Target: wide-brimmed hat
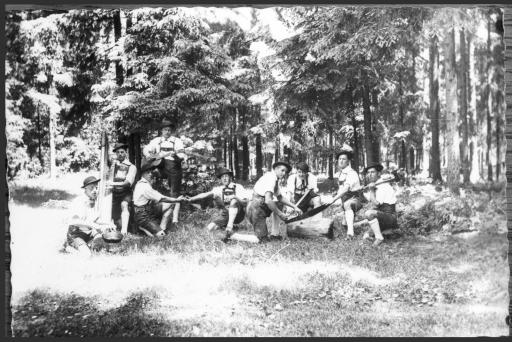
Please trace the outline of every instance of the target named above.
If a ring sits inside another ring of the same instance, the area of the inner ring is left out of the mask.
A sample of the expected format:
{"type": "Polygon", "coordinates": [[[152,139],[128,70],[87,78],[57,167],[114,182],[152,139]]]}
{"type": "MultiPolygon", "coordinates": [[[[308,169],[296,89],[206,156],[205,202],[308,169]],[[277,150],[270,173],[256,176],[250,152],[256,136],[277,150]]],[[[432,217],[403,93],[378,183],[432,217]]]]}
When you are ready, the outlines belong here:
{"type": "Polygon", "coordinates": [[[92,184],[97,183],[101,180],[93,176],[89,176],[84,179],[82,188],[84,188],[89,185],[92,184]]]}
{"type": "Polygon", "coordinates": [[[229,174],[232,178],[233,176],[233,172],[230,170],[226,168],[222,167],[217,171],[217,178],[221,178],[224,174],[229,174]]]}
{"type": "Polygon", "coordinates": [[[376,162],[372,162],[374,163],[371,163],[366,167],[363,169],[363,173],[367,173],[368,170],[372,168],[374,168],[378,171],[376,172],[381,172],[384,168],[382,164],[376,162]]]}
{"type": "Polygon", "coordinates": [[[171,120],[164,119],[159,126],[159,128],[169,127],[174,128],[176,128],[176,126],[175,122],[169,121],[171,120]]]}
{"type": "Polygon", "coordinates": [[[114,145],[113,152],[114,152],[119,149],[124,148],[122,149],[126,149],[128,148],[128,144],[124,143],[117,143],[114,145]]]}
{"type": "Polygon", "coordinates": [[[296,166],[297,169],[302,171],[306,173],[308,173],[310,171],[309,166],[307,163],[303,162],[299,162],[296,166]]]}
{"type": "Polygon", "coordinates": [[[278,166],[280,165],[284,165],[287,168],[288,172],[291,171],[292,168],[290,164],[284,161],[279,161],[275,162],[272,166],[273,170],[274,169],[278,166]]]}
{"type": "Polygon", "coordinates": [[[145,172],[149,170],[153,170],[157,168],[160,164],[163,161],[160,159],[151,158],[146,160],[142,162],[141,169],[140,168],[141,173],[145,172]]]}

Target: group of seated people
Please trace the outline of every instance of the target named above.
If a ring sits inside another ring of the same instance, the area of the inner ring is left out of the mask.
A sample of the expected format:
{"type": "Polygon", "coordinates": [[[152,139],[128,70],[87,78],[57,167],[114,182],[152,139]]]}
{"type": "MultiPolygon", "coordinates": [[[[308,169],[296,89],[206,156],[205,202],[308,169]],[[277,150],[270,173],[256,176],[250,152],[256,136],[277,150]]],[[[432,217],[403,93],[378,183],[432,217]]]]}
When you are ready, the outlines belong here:
{"type": "MultiPolygon", "coordinates": [[[[191,197],[181,195],[182,172],[182,162],[185,158],[183,142],[174,135],[176,128],[174,124],[164,120],[160,136],[153,139],[144,149],[144,158],[140,171],[140,180],[135,184],[137,169],[127,158],[128,145],[118,142],[113,149],[116,157],[110,168],[111,179],[107,185],[112,191],[112,218],[121,224],[116,225],[111,222],[101,222],[97,203],[99,179],[89,175],[83,182],[84,194],[75,200],[64,247],[89,253],[91,243],[102,236],[102,231],[115,230],[118,225],[122,234],[127,235],[130,215],[139,231],[149,236],[163,236],[169,233],[173,225],[177,222],[181,203],[195,203],[211,198],[218,210],[207,226],[208,230],[224,229],[228,238],[232,234],[235,227],[245,219],[251,224],[258,241],[262,242],[282,237],[270,234],[266,219],[271,215],[284,221],[294,215],[300,215],[312,208],[322,206],[316,176],[311,173],[308,165],[303,162],[297,164],[293,174],[291,165],[284,161],[279,161],[255,183],[252,192],[248,192],[241,184],[235,183],[232,171],[222,167],[217,170],[220,185],[191,197]],[[155,181],[159,178],[167,178],[169,197],[155,189],[155,181]]],[[[379,245],[384,239],[380,229],[396,227],[397,221],[395,205],[396,199],[394,188],[381,177],[383,165],[371,162],[363,171],[368,183],[363,189],[358,173],[351,167],[352,151],[344,148],[335,156],[340,170],[337,176],[339,187],[337,192],[328,204],[341,200],[341,220],[347,230],[346,239],[354,239],[354,214],[363,207],[363,203],[370,203],[370,208],[363,213],[371,230],[363,235],[364,240],[369,238],[371,232],[375,237],[374,245],[379,245]]]]}

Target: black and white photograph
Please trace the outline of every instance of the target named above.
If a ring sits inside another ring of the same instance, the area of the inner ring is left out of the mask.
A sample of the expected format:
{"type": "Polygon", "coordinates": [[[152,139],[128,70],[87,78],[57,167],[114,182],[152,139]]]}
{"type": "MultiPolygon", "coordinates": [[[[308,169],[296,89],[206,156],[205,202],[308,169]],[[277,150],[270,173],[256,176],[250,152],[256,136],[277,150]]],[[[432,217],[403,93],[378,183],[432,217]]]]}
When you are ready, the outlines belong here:
{"type": "Polygon", "coordinates": [[[10,256],[7,303],[10,307],[8,337],[458,337],[509,335],[509,272],[507,230],[505,97],[505,9],[498,6],[366,5],[204,6],[142,5],[49,6],[9,5],[5,8],[5,88],[7,211],[10,256]]]}

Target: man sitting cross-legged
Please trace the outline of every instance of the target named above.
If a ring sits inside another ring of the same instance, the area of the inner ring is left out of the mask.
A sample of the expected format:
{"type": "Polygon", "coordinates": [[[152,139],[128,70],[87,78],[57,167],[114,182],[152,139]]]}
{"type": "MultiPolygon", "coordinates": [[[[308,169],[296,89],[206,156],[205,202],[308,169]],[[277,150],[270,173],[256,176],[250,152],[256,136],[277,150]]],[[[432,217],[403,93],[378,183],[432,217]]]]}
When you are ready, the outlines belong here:
{"type": "Polygon", "coordinates": [[[222,185],[213,188],[211,191],[199,194],[188,199],[187,202],[192,202],[206,198],[213,197],[215,205],[219,210],[217,214],[213,216],[211,221],[206,228],[209,230],[222,229],[226,228],[226,233],[232,233],[234,224],[238,224],[243,221],[245,215],[245,211],[244,207],[248,201],[244,187],[241,185],[233,182],[233,172],[226,168],[220,168],[216,175],[220,180],[222,185]]]}
{"type": "MultiPolygon", "coordinates": [[[[367,175],[369,183],[367,186],[368,190],[364,192],[364,195],[369,201],[372,204],[373,208],[368,210],[364,213],[365,218],[368,220],[370,227],[375,237],[374,246],[378,246],[384,239],[381,230],[396,228],[397,226],[396,204],[397,200],[395,191],[390,183],[374,184],[387,179],[380,174],[384,167],[377,163],[372,163],[362,171],[367,175]]],[[[364,234],[363,239],[369,238],[369,232],[364,234]]]]}
{"type": "Polygon", "coordinates": [[[64,246],[64,251],[77,251],[84,255],[91,255],[90,247],[93,242],[102,237],[102,232],[108,229],[115,229],[115,225],[111,223],[103,223],[99,221],[99,212],[96,207],[96,203],[98,192],[98,182],[101,181],[93,176],[88,176],[83,182],[84,194],[78,197],[73,203],[71,211],[72,212],[67,233],[67,237],[64,246]]]}
{"type": "Polygon", "coordinates": [[[247,207],[247,220],[251,223],[260,242],[267,241],[274,236],[268,237],[268,230],[266,220],[272,213],[276,214],[281,220],[286,220],[287,216],[278,208],[277,203],[274,199],[274,195],[278,201],[294,209],[297,213],[302,214],[301,209],[289,201],[286,197],[281,195],[279,181],[292,169],[288,163],[279,161],[273,164],[273,170],[268,172],[261,177],[256,183],[253,190],[253,196],[247,207]]]}
{"type": "Polygon", "coordinates": [[[185,200],[183,196],[176,198],[165,196],[152,188],[152,185],[155,179],[154,171],[158,166],[159,162],[149,158],[141,167],[141,178],[135,186],[133,194],[133,200],[135,216],[135,221],[141,231],[150,236],[161,236],[165,235],[166,227],[172,213],[171,204],[185,200]]]}

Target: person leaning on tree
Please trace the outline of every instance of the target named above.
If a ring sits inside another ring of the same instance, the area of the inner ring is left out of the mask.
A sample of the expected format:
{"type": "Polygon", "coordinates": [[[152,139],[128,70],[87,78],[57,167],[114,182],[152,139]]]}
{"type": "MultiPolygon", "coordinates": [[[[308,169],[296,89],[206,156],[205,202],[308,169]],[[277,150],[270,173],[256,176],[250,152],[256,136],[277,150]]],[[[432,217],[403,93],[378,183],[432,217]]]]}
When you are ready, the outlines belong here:
{"type": "Polygon", "coordinates": [[[136,183],[133,194],[134,213],[134,217],[139,230],[150,236],[161,236],[165,235],[167,224],[172,213],[171,203],[176,203],[185,199],[183,197],[175,198],[165,196],[153,189],[152,185],[155,179],[155,171],[158,166],[159,161],[152,159],[148,159],[141,165],[141,179],[136,183]]]}
{"type": "Polygon", "coordinates": [[[352,239],[354,236],[354,221],[355,213],[362,208],[362,204],[364,200],[360,191],[361,187],[360,180],[358,174],[351,166],[351,161],[353,156],[352,151],[345,149],[339,152],[336,158],[341,169],[338,175],[339,190],[331,202],[332,203],[341,198],[347,229],[347,239],[352,239]]]}
{"type": "Polygon", "coordinates": [[[248,201],[244,187],[240,184],[233,182],[233,172],[226,168],[220,168],[216,176],[221,180],[221,185],[214,187],[211,191],[199,194],[188,199],[187,202],[191,202],[212,197],[216,206],[219,210],[213,217],[207,228],[210,231],[217,229],[226,229],[226,233],[230,234],[233,230],[234,224],[238,224],[242,222],[245,216],[245,208],[244,208],[248,201]]]}
{"type": "Polygon", "coordinates": [[[273,213],[278,216],[281,220],[286,220],[287,216],[279,209],[277,203],[280,202],[294,209],[297,213],[302,214],[301,209],[291,202],[284,196],[282,196],[279,185],[279,181],[284,178],[287,173],[291,171],[291,167],[287,162],[279,161],[272,165],[273,170],[266,173],[257,181],[253,189],[253,195],[248,205],[246,217],[253,227],[256,235],[260,241],[265,241],[270,239],[279,238],[275,236],[268,237],[268,229],[266,219],[273,213]],[[276,203],[274,196],[278,199],[276,203]]]}
{"type": "Polygon", "coordinates": [[[128,144],[118,143],[114,146],[113,151],[116,155],[116,159],[111,166],[111,171],[113,175],[113,180],[109,184],[112,188],[112,217],[115,223],[121,217],[121,231],[123,234],[127,234],[130,215],[129,206],[132,200],[132,187],[133,187],[137,171],[135,166],[127,158],[127,152],[128,144]]]}
{"type": "MultiPolygon", "coordinates": [[[[143,152],[144,156],[148,159],[161,159],[162,163],[158,167],[163,178],[167,178],[168,184],[170,191],[169,196],[174,197],[181,195],[181,187],[183,175],[182,162],[187,157],[184,153],[184,144],[182,140],[175,136],[176,126],[174,123],[167,120],[163,120],[161,126],[161,136],[157,137],[150,141],[150,143],[144,147],[143,152]]],[[[173,223],[178,222],[179,203],[176,203],[173,218],[173,223]]]]}
{"type": "Polygon", "coordinates": [[[289,176],[287,182],[287,191],[291,194],[293,203],[297,204],[300,199],[309,191],[311,190],[310,195],[306,197],[308,201],[300,208],[304,211],[304,209],[315,208],[321,205],[320,198],[318,194],[317,177],[310,173],[310,170],[308,164],[304,162],[301,162],[296,165],[297,172],[289,176]]]}
{"type": "MultiPolygon", "coordinates": [[[[386,180],[388,178],[380,175],[384,167],[378,163],[372,163],[364,169],[364,173],[370,183],[367,186],[368,190],[363,193],[366,198],[371,204],[373,208],[365,211],[364,216],[368,220],[371,230],[375,237],[374,246],[378,246],[384,239],[381,230],[391,229],[396,228],[398,224],[396,210],[396,201],[397,203],[396,192],[390,183],[375,184],[378,182],[386,180]]],[[[363,236],[363,239],[367,239],[370,237],[370,233],[366,232],[363,236]]],[[[393,179],[393,175],[389,176],[393,179]]]]}
{"type": "Polygon", "coordinates": [[[115,229],[114,224],[99,221],[99,213],[96,206],[98,191],[98,182],[101,181],[93,176],[90,176],[84,179],[83,184],[81,188],[84,189],[84,194],[78,197],[73,203],[71,208],[71,212],[66,239],[64,246],[64,251],[77,251],[82,254],[91,256],[90,246],[98,239],[102,238],[102,232],[109,229],[115,229]]]}

